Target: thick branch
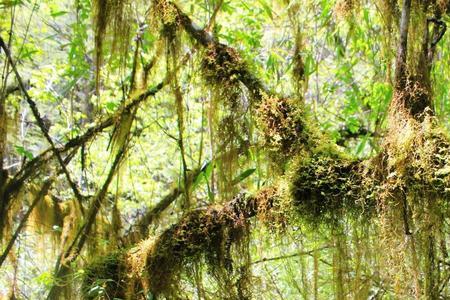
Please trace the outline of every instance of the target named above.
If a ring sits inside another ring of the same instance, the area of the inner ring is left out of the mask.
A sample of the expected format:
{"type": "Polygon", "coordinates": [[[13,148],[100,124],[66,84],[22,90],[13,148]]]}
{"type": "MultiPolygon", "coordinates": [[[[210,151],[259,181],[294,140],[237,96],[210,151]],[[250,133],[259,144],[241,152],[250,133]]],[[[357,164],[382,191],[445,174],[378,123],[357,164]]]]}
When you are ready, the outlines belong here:
{"type": "Polygon", "coordinates": [[[235,242],[240,231],[244,229],[248,219],[256,216],[259,211],[264,212],[271,209],[277,194],[274,189],[269,188],[253,196],[239,195],[222,207],[213,206],[202,209],[193,210],[185,215],[179,222],[168,229],[155,241],[149,254],[146,258],[146,265],[149,287],[154,295],[167,294],[172,285],[176,283],[184,265],[191,260],[197,260],[203,255],[209,255],[214,260],[220,260],[212,263],[229,265],[229,261],[222,261],[224,253],[228,249],[226,245],[235,242]]]}
{"type": "Polygon", "coordinates": [[[400,23],[400,36],[399,43],[396,60],[395,86],[396,90],[403,90],[406,86],[407,59],[408,31],[410,19],[411,4],[411,0],[404,0],[403,5],[400,23]]]}

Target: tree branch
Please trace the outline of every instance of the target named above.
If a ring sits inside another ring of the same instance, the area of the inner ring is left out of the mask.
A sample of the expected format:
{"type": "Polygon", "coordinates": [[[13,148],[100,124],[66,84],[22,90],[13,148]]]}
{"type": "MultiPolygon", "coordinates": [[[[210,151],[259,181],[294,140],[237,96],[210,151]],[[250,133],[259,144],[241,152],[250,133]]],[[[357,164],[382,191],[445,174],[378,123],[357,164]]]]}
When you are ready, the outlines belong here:
{"type": "Polygon", "coordinates": [[[252,262],[251,265],[256,264],[279,260],[292,258],[305,255],[310,255],[317,251],[320,251],[331,248],[333,247],[329,245],[325,245],[325,246],[315,249],[307,251],[296,252],[296,253],[285,255],[279,256],[277,257],[265,258],[258,260],[252,262]]]}
{"type": "MultiPolygon", "coordinates": [[[[191,20],[189,16],[184,13],[175,3],[169,2],[175,9],[178,13],[178,19],[181,25],[188,34],[192,38],[200,44],[205,47],[215,47],[229,49],[233,49],[228,46],[220,43],[208,32],[206,30],[202,29],[191,20]]],[[[243,67],[236,73],[237,79],[243,83],[247,88],[253,97],[259,101],[262,97],[263,93],[269,93],[267,89],[260,80],[253,75],[247,67],[243,67]]]]}
{"type": "Polygon", "coordinates": [[[410,18],[411,2],[413,0],[404,0],[402,10],[400,24],[400,37],[396,60],[395,85],[396,90],[401,90],[405,88],[406,84],[407,60],[407,55],[408,35],[408,31],[410,18]]]}
{"type": "Polygon", "coordinates": [[[116,172],[125,153],[125,149],[120,149],[116,155],[106,179],[101,189],[98,191],[89,208],[86,219],[76,235],[70,246],[61,254],[56,263],[55,270],[55,278],[54,283],[49,292],[47,299],[59,299],[60,290],[61,286],[64,286],[63,278],[68,274],[71,268],[70,264],[76,260],[82,250],[94,224],[97,214],[100,209],[109,186],[116,172]]]}
{"type": "MultiPolygon", "coordinates": [[[[114,125],[119,116],[124,112],[128,112],[132,110],[149,97],[153,96],[165,86],[167,79],[155,86],[140,94],[134,98],[127,104],[116,112],[116,113],[90,128],[83,134],[70,140],[63,146],[57,149],[59,153],[65,153],[73,149],[72,155],[66,158],[67,164],[69,162],[75,152],[83,145],[94,138],[97,134],[109,127],[114,125]]],[[[3,196],[0,202],[0,216],[4,216],[10,204],[10,199],[12,199],[20,189],[25,182],[39,175],[42,168],[49,163],[50,160],[54,158],[55,152],[54,153],[51,148],[46,150],[25,164],[25,165],[12,179],[7,182],[3,196]]],[[[0,229],[2,228],[1,221],[0,223],[0,229]]]]}

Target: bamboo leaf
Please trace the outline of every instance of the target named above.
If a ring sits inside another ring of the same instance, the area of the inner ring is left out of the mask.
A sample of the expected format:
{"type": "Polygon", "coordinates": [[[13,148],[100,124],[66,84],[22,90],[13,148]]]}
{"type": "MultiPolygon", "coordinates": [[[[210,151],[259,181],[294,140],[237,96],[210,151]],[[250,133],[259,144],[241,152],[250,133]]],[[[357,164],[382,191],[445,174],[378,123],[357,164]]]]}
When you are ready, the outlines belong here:
{"type": "Polygon", "coordinates": [[[233,180],[233,185],[237,184],[241,182],[247,178],[248,177],[252,175],[256,170],[256,168],[251,168],[244,171],[240,174],[234,179],[233,180]]]}

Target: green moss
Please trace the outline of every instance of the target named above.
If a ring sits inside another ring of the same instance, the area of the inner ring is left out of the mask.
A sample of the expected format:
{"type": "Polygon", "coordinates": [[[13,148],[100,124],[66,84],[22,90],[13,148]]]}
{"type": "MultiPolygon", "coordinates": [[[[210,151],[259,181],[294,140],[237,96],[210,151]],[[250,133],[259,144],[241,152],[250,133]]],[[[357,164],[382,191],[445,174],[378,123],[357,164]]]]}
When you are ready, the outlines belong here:
{"type": "Polygon", "coordinates": [[[239,77],[238,75],[245,69],[245,65],[236,50],[225,45],[217,43],[209,46],[205,52],[202,62],[202,67],[203,75],[208,83],[219,85],[226,87],[232,86],[238,83],[239,77]]]}
{"type": "Polygon", "coordinates": [[[126,282],[127,278],[124,251],[117,251],[108,255],[100,257],[87,266],[85,270],[82,287],[83,297],[85,299],[100,299],[98,298],[112,299],[117,298],[122,299],[126,299],[126,282]]]}
{"type": "Polygon", "coordinates": [[[203,261],[208,266],[209,272],[216,280],[219,286],[223,286],[220,282],[220,278],[230,276],[233,272],[233,261],[231,253],[232,245],[236,245],[245,235],[247,226],[244,218],[237,207],[225,207],[221,209],[212,207],[205,210],[195,210],[187,214],[178,224],[174,225],[164,232],[155,242],[147,257],[146,264],[147,276],[150,289],[155,295],[163,295],[170,298],[179,293],[181,288],[181,279],[186,275],[186,269],[193,266],[198,262],[203,261]]]}
{"type": "Polygon", "coordinates": [[[308,223],[315,224],[328,224],[332,225],[344,215],[357,216],[372,213],[375,206],[375,192],[377,185],[374,181],[364,165],[360,161],[350,159],[343,157],[335,157],[317,153],[308,158],[303,158],[301,162],[293,166],[289,173],[290,179],[290,189],[293,205],[298,215],[308,223]]]}

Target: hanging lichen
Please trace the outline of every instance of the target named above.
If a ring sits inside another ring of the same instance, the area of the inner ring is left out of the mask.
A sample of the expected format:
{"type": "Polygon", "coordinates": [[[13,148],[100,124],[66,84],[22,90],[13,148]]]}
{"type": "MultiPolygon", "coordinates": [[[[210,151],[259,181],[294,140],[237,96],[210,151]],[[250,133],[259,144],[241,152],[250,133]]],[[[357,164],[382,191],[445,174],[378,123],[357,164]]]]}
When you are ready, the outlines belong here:
{"type": "MultiPolygon", "coordinates": [[[[178,224],[165,231],[155,242],[152,249],[147,257],[146,267],[150,290],[155,294],[161,294],[169,296],[173,293],[176,295],[181,278],[183,268],[192,263],[201,259],[204,259],[213,275],[232,271],[232,263],[230,255],[230,246],[240,240],[239,236],[245,231],[246,223],[244,216],[240,215],[239,211],[234,211],[234,207],[230,206],[222,209],[211,208],[207,210],[198,210],[190,213],[178,224]]],[[[216,276],[217,279],[222,276],[216,276]]]]}
{"type": "Polygon", "coordinates": [[[97,89],[99,84],[101,68],[103,63],[104,51],[105,44],[111,45],[111,53],[119,53],[121,58],[125,58],[127,52],[131,33],[131,22],[130,18],[131,2],[129,1],[115,0],[95,0],[93,3],[93,15],[95,36],[96,66],[96,75],[97,89]],[[105,43],[107,41],[110,43],[105,43]]]}

